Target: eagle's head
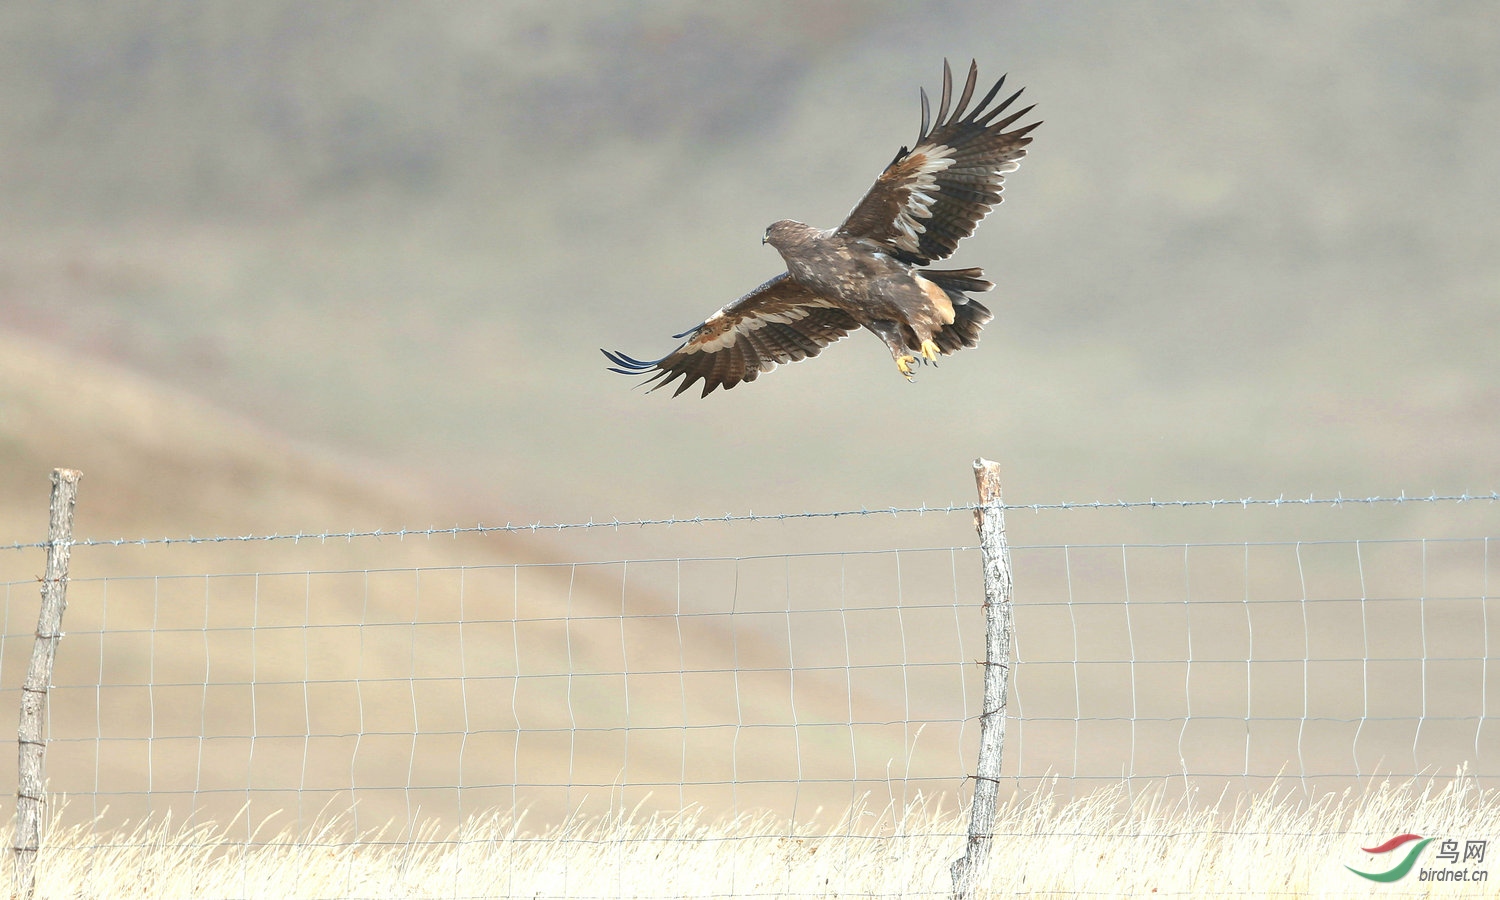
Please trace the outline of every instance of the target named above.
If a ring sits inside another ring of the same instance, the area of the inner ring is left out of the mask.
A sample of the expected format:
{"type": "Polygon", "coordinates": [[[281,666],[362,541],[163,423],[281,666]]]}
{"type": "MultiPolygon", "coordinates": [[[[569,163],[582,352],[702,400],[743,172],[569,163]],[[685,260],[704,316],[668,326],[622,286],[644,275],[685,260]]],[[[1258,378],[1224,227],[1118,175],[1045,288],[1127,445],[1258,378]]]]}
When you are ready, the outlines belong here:
{"type": "Polygon", "coordinates": [[[768,244],[780,250],[793,246],[806,240],[807,236],[817,231],[804,223],[791,220],[780,220],[767,227],[763,237],[763,244],[768,244]]]}

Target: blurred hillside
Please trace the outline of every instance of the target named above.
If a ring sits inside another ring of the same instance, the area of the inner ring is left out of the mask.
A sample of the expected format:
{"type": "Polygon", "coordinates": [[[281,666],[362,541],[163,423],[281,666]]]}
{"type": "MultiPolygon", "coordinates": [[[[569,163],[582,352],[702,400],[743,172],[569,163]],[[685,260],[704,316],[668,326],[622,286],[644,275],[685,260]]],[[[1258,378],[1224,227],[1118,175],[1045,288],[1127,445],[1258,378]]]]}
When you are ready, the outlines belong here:
{"type": "MultiPolygon", "coordinates": [[[[1499,321],[1500,22],[1483,2],[1427,7],[1347,2],[1292,6],[996,3],[454,3],[441,6],[268,4],[9,4],[0,14],[0,326],[79,358],[100,357],[323,453],[328,462],[410,485],[438,521],[657,516],[963,502],[971,495],[967,461],[978,453],[1005,461],[1009,500],[1490,490],[1500,479],[1500,374],[1492,349],[1499,321]],[[1009,71],[1046,122],[1000,208],[954,261],[988,268],[998,285],[984,344],[905,385],[876,341],[857,335],[819,358],[709,400],[643,395],[603,369],[601,345],[645,356],[779,268],[757,237],[777,217],[834,225],[918,124],[917,86],[936,88],[943,59],[978,58],[983,78],[1009,71]]],[[[264,505],[255,516],[172,503],[162,491],[130,495],[141,527],[187,532],[361,527],[369,507],[299,509],[245,473],[238,488],[264,505]]],[[[84,422],[42,457],[7,443],[3,478],[43,485],[51,465],[78,465],[84,422]]],[[[125,489],[87,472],[87,504],[124,503],[125,489]]]]}
{"type": "MultiPolygon", "coordinates": [[[[731,808],[734,785],[719,771],[733,763],[739,728],[687,729],[685,724],[777,721],[792,713],[786,632],[780,642],[728,621],[722,588],[685,617],[659,571],[558,563],[556,540],[527,533],[75,547],[68,590],[67,639],[60,642],[50,684],[48,782],[74,821],[110,813],[109,822],[188,811],[224,822],[358,799],[366,823],[411,816],[414,795],[425,816],[459,816],[465,808],[527,809],[541,823],[586,803],[643,802],[657,785],[717,779],[691,794],[659,790],[658,803],[683,799],[731,808]],[[748,669],[743,695],[721,673],[724,659],[748,669]],[[682,721],[682,729],[646,728],[633,739],[623,726],[682,721]]],[[[75,531],[80,535],[182,536],[182,522],[198,522],[210,535],[274,534],[288,521],[341,521],[347,528],[399,529],[401,522],[440,521],[443,511],[386,471],[350,470],[316,449],[297,445],[105,363],[79,362],[0,333],[0,534],[43,540],[47,521],[46,479],[19,477],[64,457],[83,469],[75,531]]],[[[40,548],[0,550],[0,709],[16,710],[36,630],[40,548]]],[[[900,719],[900,695],[845,684],[836,698],[826,671],[798,674],[797,712],[824,722],[857,710],[880,723],[900,719]]],[[[905,755],[902,730],[886,728],[859,735],[859,749],[879,762],[905,755]]],[[[846,758],[854,739],[806,741],[809,761],[846,758]]],[[[14,798],[14,774],[0,775],[1,818],[14,798]]],[[[776,739],[757,747],[760,757],[788,751],[776,739]]],[[[751,778],[768,764],[744,759],[740,771],[751,778]]],[[[950,705],[964,702],[951,686],[938,699],[950,705]]]]}

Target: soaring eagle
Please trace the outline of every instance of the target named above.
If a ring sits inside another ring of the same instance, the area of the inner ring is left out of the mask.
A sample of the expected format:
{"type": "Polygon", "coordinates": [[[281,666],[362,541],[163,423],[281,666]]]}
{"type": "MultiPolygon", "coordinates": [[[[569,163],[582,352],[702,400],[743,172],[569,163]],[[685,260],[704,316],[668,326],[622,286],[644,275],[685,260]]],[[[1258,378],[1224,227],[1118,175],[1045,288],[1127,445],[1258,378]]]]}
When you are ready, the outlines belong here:
{"type": "Polygon", "coordinates": [[[990,107],[1006,80],[1003,75],[966,116],[979,72],[972,62],[965,85],[950,113],[953,78],[945,59],[942,94],[935,120],[929,120],[929,100],[921,89],[921,128],[913,149],[902,148],[840,227],[823,231],[790,219],[769,225],[762,240],[780,252],[788,269],[675,338],[684,342],[661,359],[642,361],[617,352],[603,351],[615,372],[630,375],[653,373],[644,381],[655,390],[681,378],[674,397],[702,379],[702,395],[752,380],[780,364],[815,356],[827,345],[864,326],[885,341],[901,374],[909,381],[918,356],[927,362],[977,344],[981,327],[993,317],[988,309],[967,294],[992,289],[980,268],[932,269],[922,267],[948,257],[1000,200],[1005,174],[1017,169],[1038,122],[1005,131],[1034,107],[1029,106],[999,118],[1021,94],[1019,90],[990,107]]]}

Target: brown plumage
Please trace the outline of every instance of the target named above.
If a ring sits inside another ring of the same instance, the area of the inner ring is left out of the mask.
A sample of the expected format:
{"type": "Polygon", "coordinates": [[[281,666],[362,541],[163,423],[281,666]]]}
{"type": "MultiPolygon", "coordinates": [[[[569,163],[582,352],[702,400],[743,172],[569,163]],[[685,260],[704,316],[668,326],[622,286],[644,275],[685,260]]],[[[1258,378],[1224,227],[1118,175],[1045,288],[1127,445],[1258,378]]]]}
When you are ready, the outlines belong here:
{"type": "Polygon", "coordinates": [[[990,108],[1006,79],[1002,76],[966,116],[977,81],[977,64],[972,64],[965,84],[950,113],[952,74],[945,60],[942,93],[936,118],[931,120],[927,94],[921,91],[922,124],[913,149],[903,147],[839,228],[824,231],[786,219],[770,225],[763,240],[780,252],[788,269],[677,337],[684,343],[658,360],[640,361],[619,352],[604,351],[615,373],[645,375],[653,390],[682,379],[674,395],[703,380],[703,397],[719,386],[728,389],[785,363],[817,355],[824,347],[863,326],[883,338],[906,379],[919,355],[926,362],[977,344],[981,327],[993,317],[986,307],[967,295],[992,289],[979,268],[941,270],[921,268],[949,256],[1001,199],[1004,176],[1017,168],[1039,122],[1004,131],[1031,110],[1029,106],[999,118],[1021,94],[1019,90],[990,108]]]}

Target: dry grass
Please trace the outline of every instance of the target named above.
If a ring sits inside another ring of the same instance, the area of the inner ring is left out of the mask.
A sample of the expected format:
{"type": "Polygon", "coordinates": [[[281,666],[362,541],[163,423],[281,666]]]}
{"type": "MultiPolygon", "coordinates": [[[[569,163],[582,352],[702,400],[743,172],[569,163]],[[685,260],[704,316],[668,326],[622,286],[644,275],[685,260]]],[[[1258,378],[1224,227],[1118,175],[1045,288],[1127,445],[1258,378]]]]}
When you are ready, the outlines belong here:
{"type": "MultiPolygon", "coordinates": [[[[249,898],[866,897],[948,896],[949,864],[962,848],[963,821],[932,803],[919,803],[903,811],[855,808],[841,817],[790,829],[781,818],[748,816],[716,821],[696,812],[592,818],[537,834],[507,817],[477,817],[450,833],[431,827],[414,835],[368,834],[356,841],[337,822],[301,835],[264,829],[253,844],[227,838],[225,826],[148,823],[125,833],[92,833],[86,828],[58,829],[41,853],[38,897],[108,898],[243,897],[249,898]]],[[[1398,861],[1358,850],[1406,830],[1429,836],[1493,840],[1500,832],[1500,808],[1495,795],[1462,778],[1374,785],[1362,793],[1308,799],[1282,789],[1217,804],[1167,802],[1160,791],[1131,798],[1122,787],[1067,801],[1051,791],[1013,797],[1001,810],[990,876],[983,896],[1479,896],[1485,887],[1419,881],[1417,870],[1395,885],[1373,885],[1349,873],[1346,864],[1377,872],[1398,861]]],[[[1435,846],[1424,853],[1420,867],[1440,867],[1435,846]]]]}

